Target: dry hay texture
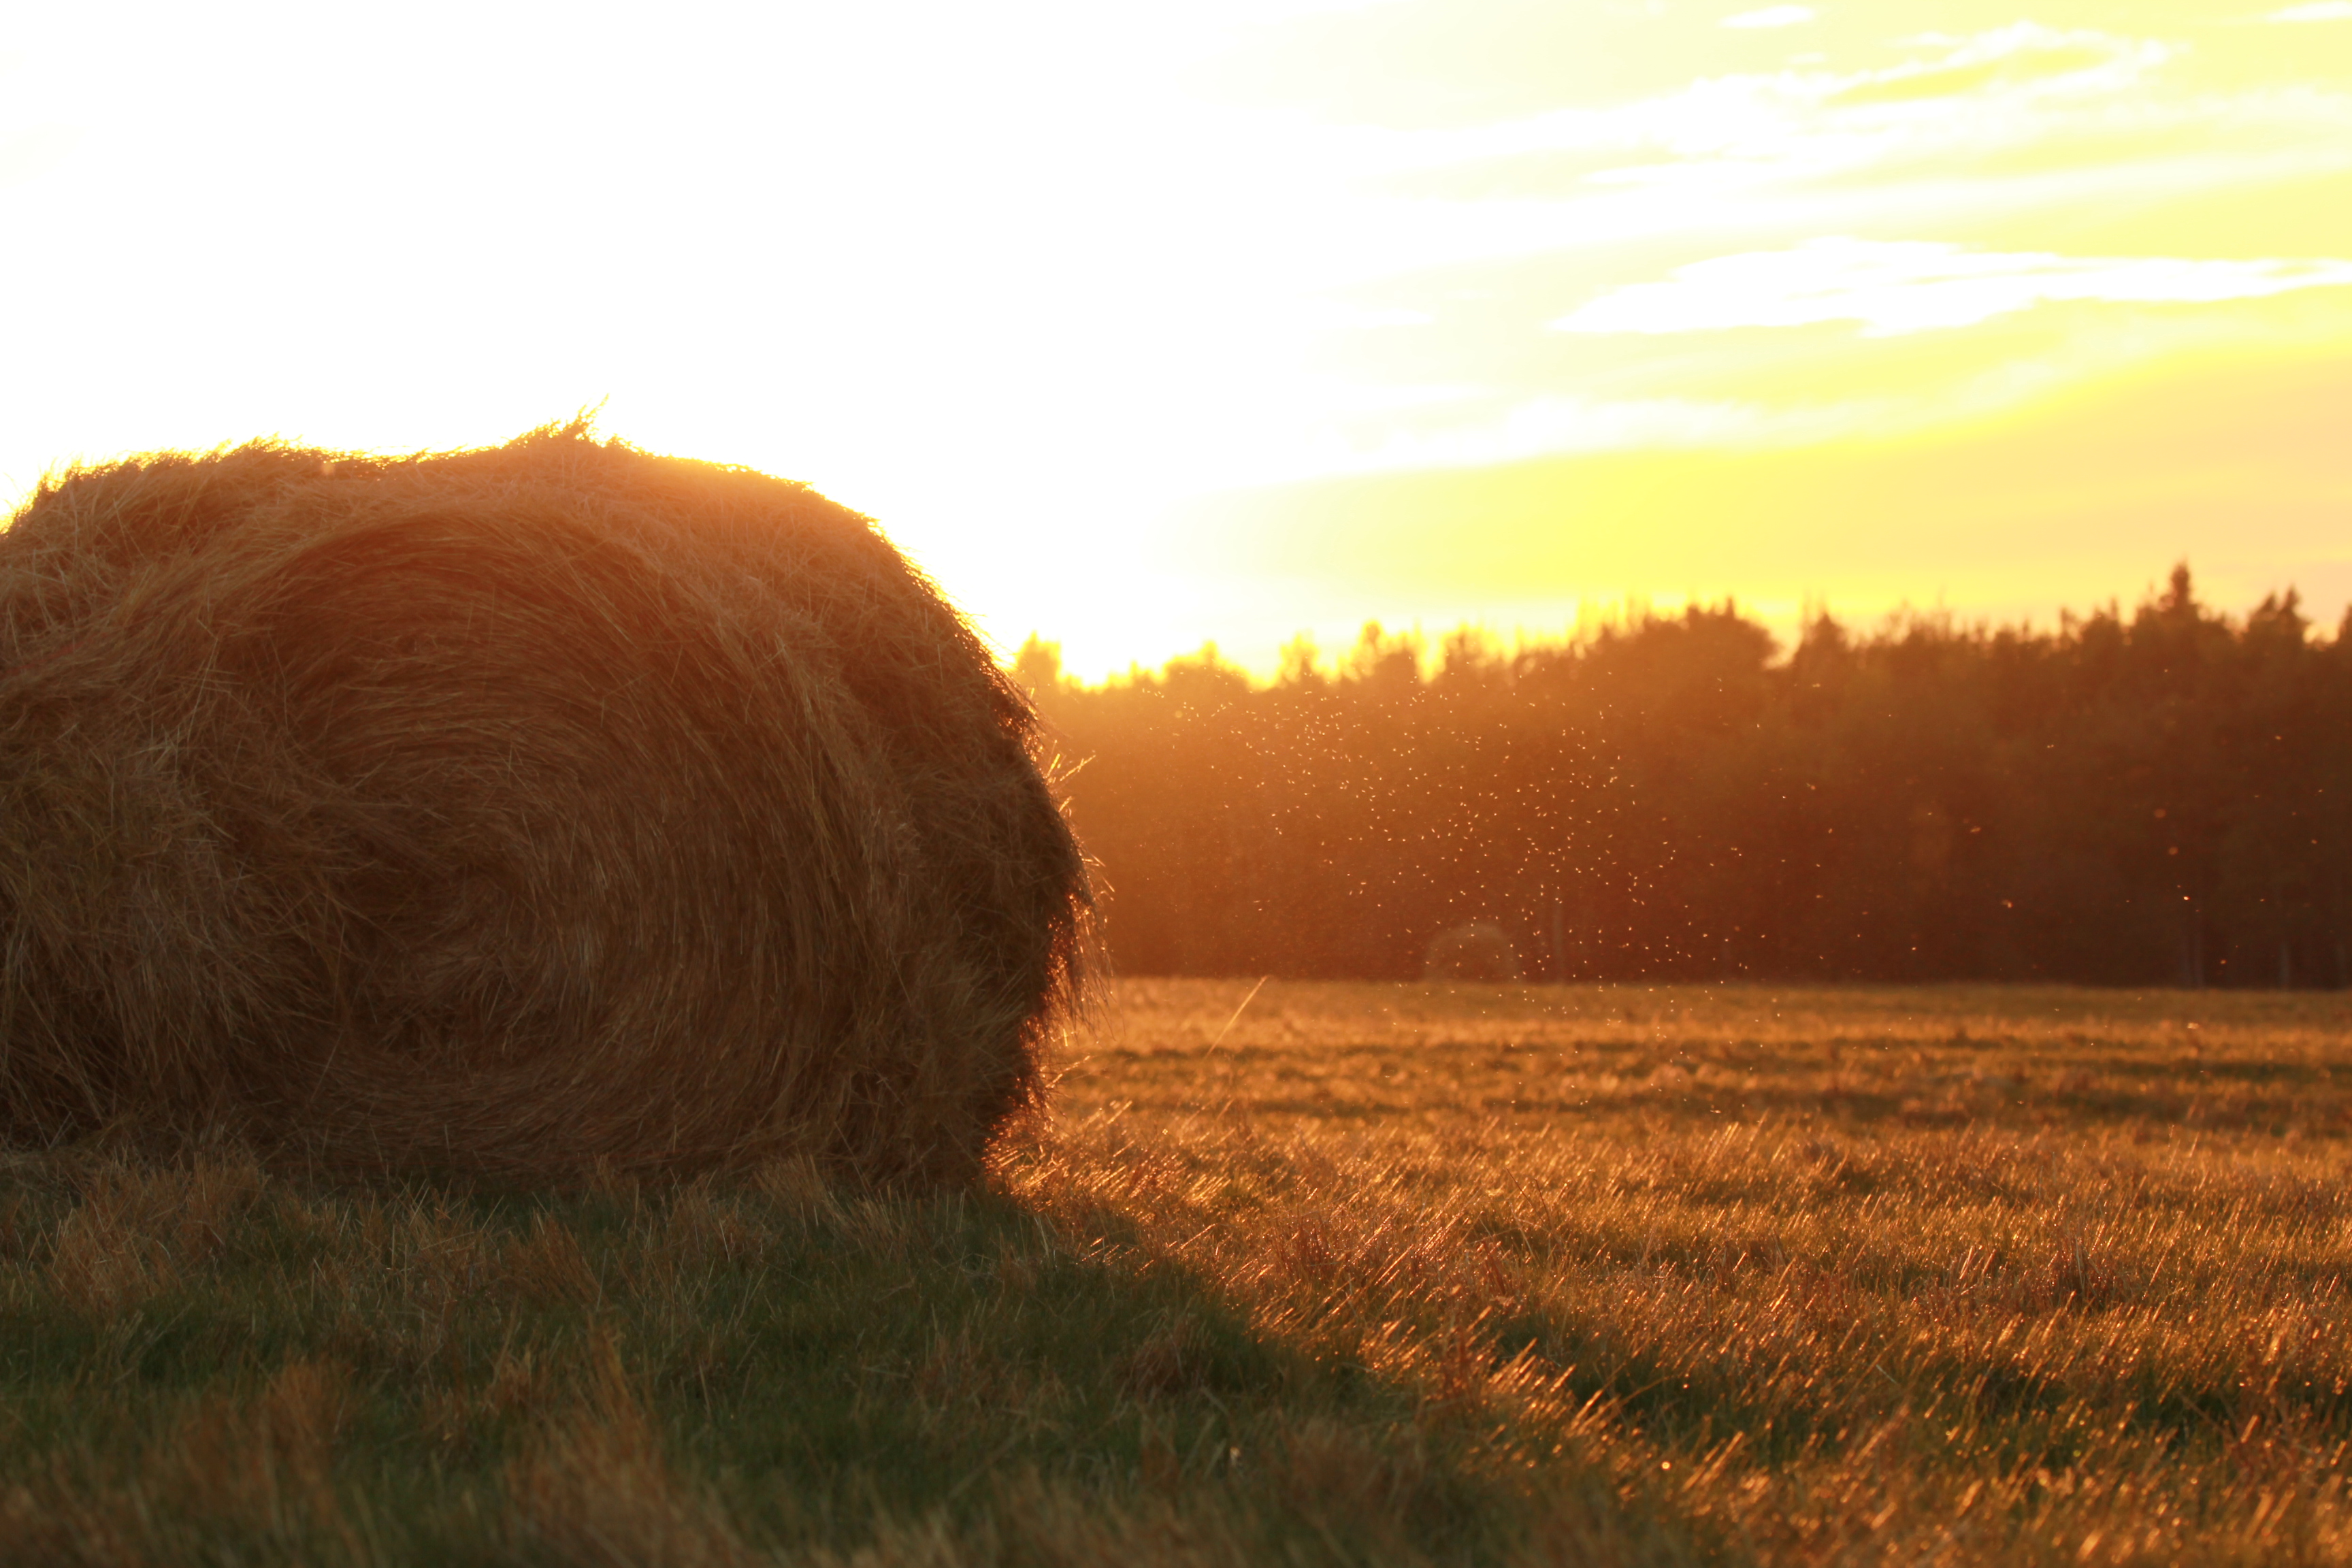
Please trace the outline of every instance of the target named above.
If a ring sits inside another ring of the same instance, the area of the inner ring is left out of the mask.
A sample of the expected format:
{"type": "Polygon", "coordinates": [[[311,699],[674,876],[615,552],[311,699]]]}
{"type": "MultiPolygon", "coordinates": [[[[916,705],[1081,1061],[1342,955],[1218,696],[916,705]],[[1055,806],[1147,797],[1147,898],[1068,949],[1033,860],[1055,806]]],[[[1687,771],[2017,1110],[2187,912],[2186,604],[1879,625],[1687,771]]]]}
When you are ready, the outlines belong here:
{"type": "Polygon", "coordinates": [[[847,1180],[920,1185],[969,1179],[999,1129],[1037,1096],[1040,1047],[1078,1000],[1088,902],[1084,862],[1037,763],[1034,717],[961,616],[865,520],[789,481],[598,441],[578,422],[490,449],[390,460],[260,443],[214,455],[165,454],[70,472],[44,485],[0,539],[0,1135],[45,1143],[110,1127],[175,1138],[221,1129],[332,1168],[560,1180],[600,1169],[685,1172],[803,1155],[847,1180]]]}

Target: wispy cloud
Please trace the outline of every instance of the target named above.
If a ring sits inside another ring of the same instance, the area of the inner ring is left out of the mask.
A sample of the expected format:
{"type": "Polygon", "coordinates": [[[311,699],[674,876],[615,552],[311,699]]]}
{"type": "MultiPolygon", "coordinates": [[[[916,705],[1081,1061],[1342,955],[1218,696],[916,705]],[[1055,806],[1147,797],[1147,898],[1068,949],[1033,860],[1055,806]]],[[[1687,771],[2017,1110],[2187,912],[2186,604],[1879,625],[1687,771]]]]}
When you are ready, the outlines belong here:
{"type": "Polygon", "coordinates": [[[2292,5],[2272,13],[2265,19],[2273,23],[2290,24],[2352,20],[2352,0],[2312,0],[2312,3],[2292,5]]]}
{"type": "MultiPolygon", "coordinates": [[[[1737,185],[1770,174],[1797,178],[1846,174],[1964,147],[1980,153],[2004,145],[2038,143],[2073,117],[2109,124],[2119,103],[2136,99],[2179,51],[2161,41],[2021,22],[1968,36],[1922,35],[1907,41],[1901,59],[1861,71],[1812,68],[1705,77],[1672,92],[1601,109],[1570,109],[1503,124],[1399,139],[1417,187],[1433,193],[1449,168],[1475,190],[1497,163],[1537,157],[1622,158],[1664,153],[1669,163],[1637,163],[1581,174],[1582,184],[1619,185],[1727,177],[1737,185]]],[[[2143,101],[2133,111],[2145,121],[2162,110],[2143,101]]],[[[2182,110],[2210,120],[2214,107],[2205,103],[2182,110]]]]}
{"type": "Polygon", "coordinates": [[[1816,13],[1812,7],[1801,5],[1778,5],[1729,16],[1721,21],[1722,27],[1739,29],[1773,29],[1804,25],[1815,20],[1816,13]]]}
{"type": "Polygon", "coordinates": [[[1867,336],[1890,336],[1968,326],[2052,301],[2205,303],[2264,297],[2310,288],[2352,286],[2352,260],[2195,260],[2159,258],[2079,258],[2049,254],[1977,251],[1937,241],[1885,242],[1826,237],[1785,250],[1730,255],[1685,265],[1665,280],[1631,285],[1605,293],[1550,324],[1557,330],[1578,332],[1660,334],[1856,321],[1867,336]]]}

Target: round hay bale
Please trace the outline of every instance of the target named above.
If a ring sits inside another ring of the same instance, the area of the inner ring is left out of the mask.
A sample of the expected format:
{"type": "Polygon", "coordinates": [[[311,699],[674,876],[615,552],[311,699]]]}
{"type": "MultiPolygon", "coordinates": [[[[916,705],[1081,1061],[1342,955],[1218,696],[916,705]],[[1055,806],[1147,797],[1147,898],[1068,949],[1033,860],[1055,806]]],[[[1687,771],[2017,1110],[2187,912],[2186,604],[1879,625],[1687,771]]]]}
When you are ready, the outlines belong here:
{"type": "Polygon", "coordinates": [[[595,440],[579,422],[489,449],[392,460],[261,443],[207,456],[163,454],[71,472],[43,486],[0,538],[0,1136],[50,1142],[108,1125],[174,1136],[218,1127],[327,1166],[559,1180],[600,1169],[686,1172],[803,1154],[853,1181],[926,1184],[970,1178],[996,1131],[1038,1093],[1040,1046],[1077,1000],[1088,900],[1083,858],[1032,753],[1034,716],[958,613],[864,519],[793,483],[595,440]]]}
{"type": "Polygon", "coordinates": [[[1491,922],[1476,921],[1456,925],[1441,931],[1432,940],[1425,957],[1424,977],[1433,981],[1506,983],[1519,981],[1521,973],[1516,943],[1503,928],[1491,922]]]}

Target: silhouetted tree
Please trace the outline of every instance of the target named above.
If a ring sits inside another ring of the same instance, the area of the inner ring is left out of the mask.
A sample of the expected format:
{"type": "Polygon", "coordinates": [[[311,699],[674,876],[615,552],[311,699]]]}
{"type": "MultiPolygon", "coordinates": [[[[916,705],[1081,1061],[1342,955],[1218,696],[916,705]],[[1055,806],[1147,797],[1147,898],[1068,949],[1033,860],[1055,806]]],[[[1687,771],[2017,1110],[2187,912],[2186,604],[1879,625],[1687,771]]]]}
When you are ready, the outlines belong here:
{"type": "Polygon", "coordinates": [[[2185,565],[2129,616],[2112,606],[2041,632],[1909,615],[1866,637],[1817,614],[1786,655],[1729,601],[1512,648],[1469,626],[1427,645],[1374,624],[1335,662],[1301,637],[1264,686],[1221,659],[1214,647],[1089,688],[1064,677],[1056,650],[1033,637],[1014,661],[1070,759],[1072,811],[1106,880],[1107,931],[1115,960],[1130,972],[1403,977],[1418,972],[1433,933],[1473,921],[1500,923],[1538,978],[1735,975],[1899,979],[2049,977],[2117,984],[2345,984],[2352,915],[2352,625],[2316,639],[2291,592],[2231,622],[2199,604],[2185,565]]]}

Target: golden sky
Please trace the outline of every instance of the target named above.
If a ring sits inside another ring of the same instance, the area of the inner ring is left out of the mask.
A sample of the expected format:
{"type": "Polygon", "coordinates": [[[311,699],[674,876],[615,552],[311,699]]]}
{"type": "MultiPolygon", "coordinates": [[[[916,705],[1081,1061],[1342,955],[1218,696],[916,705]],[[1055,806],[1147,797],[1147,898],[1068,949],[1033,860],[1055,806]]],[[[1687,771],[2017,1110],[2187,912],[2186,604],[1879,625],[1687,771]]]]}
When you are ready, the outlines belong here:
{"type": "Polygon", "coordinates": [[[32,8],[0,37],[0,490],[14,498],[59,459],[277,434],[378,449],[483,443],[603,400],[603,427],[648,447],[767,468],[873,514],[1005,644],[1041,629],[1087,674],[1217,641],[1257,668],[1299,629],[1341,644],[1362,619],[1555,632],[1595,608],[1737,595],[1785,630],[1809,602],[1864,622],[1905,603],[2009,618],[2137,595],[2183,556],[2228,607],[2291,584],[2330,622],[2352,597],[2352,0],[1703,4],[1691,0],[1206,0],[524,6],[426,3],[398,7],[93,5],[32,8]]]}

